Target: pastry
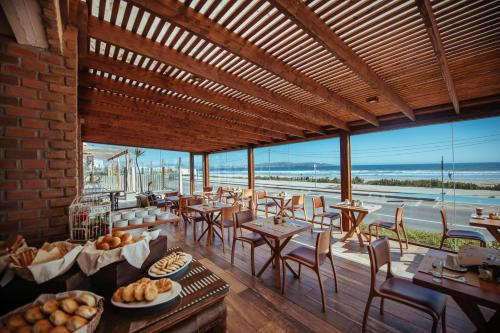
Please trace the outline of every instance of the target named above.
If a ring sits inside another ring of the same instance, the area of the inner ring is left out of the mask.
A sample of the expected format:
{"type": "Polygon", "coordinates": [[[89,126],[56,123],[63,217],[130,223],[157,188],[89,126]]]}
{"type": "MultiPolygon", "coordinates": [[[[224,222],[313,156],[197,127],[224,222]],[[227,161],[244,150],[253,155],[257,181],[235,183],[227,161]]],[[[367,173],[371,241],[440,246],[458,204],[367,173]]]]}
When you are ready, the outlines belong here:
{"type": "Polygon", "coordinates": [[[158,295],[158,290],[156,286],[155,282],[151,281],[146,285],[144,293],[144,297],[146,301],[153,301],[158,295]]]}
{"type": "Polygon", "coordinates": [[[109,250],[110,248],[110,247],[109,243],[103,242],[98,244],[97,243],[96,248],[99,250],[109,250]]]}
{"type": "Polygon", "coordinates": [[[45,319],[43,319],[38,321],[33,325],[32,330],[33,333],[48,333],[53,327],[49,320],[45,319]]]}
{"type": "Polygon", "coordinates": [[[163,278],[156,281],[156,286],[158,290],[159,293],[162,293],[167,291],[171,289],[172,287],[172,282],[170,279],[166,278],[163,278]]]}
{"type": "Polygon", "coordinates": [[[111,241],[110,243],[109,241],[109,244],[111,248],[115,248],[119,246],[121,242],[121,239],[118,237],[113,237],[111,241]]]}
{"type": "Polygon", "coordinates": [[[51,314],[50,317],[50,321],[56,326],[64,325],[66,322],[70,317],[70,315],[69,315],[64,312],[60,310],[57,310],[51,314]]]}
{"type": "Polygon", "coordinates": [[[112,297],[112,299],[116,302],[123,302],[123,290],[126,288],[124,287],[119,287],[114,293],[112,297]]]}
{"type": "Polygon", "coordinates": [[[8,328],[15,328],[28,325],[27,324],[27,323],[21,315],[22,314],[17,313],[10,316],[9,317],[6,322],[8,328]]]}
{"type": "Polygon", "coordinates": [[[53,328],[48,332],[51,333],[68,333],[72,332],[65,327],[65,326],[57,326],[53,328]]]}
{"type": "Polygon", "coordinates": [[[124,234],[120,236],[121,242],[127,242],[132,241],[132,235],[127,233],[124,234]]]}
{"type": "Polygon", "coordinates": [[[113,230],[112,236],[115,237],[122,237],[125,233],[125,232],[118,230],[114,231],[113,230]]]}
{"type": "Polygon", "coordinates": [[[136,282],[138,283],[145,284],[151,281],[152,280],[146,277],[145,277],[141,278],[141,279],[136,282]]]}
{"type": "Polygon", "coordinates": [[[66,323],[65,327],[71,331],[74,331],[78,329],[83,326],[84,326],[89,322],[86,319],[79,316],[72,316],[66,323]]]}
{"type": "Polygon", "coordinates": [[[41,306],[41,311],[47,315],[49,315],[55,311],[59,308],[59,301],[58,301],[55,299],[51,299],[47,301],[41,306]]]}
{"type": "Polygon", "coordinates": [[[82,294],[76,298],[76,301],[83,305],[86,305],[91,307],[95,307],[97,304],[95,297],[90,294],[86,293],[84,293],[82,294]]]}
{"type": "Polygon", "coordinates": [[[74,299],[70,298],[65,298],[67,299],[62,300],[60,304],[61,309],[65,311],[65,312],[69,314],[73,314],[77,309],[79,306],[79,305],[74,299]]]}
{"type": "Polygon", "coordinates": [[[32,331],[32,327],[28,325],[24,326],[22,326],[18,328],[14,331],[12,332],[19,333],[31,333],[32,331]]]}
{"type": "Polygon", "coordinates": [[[34,306],[36,307],[32,307],[25,311],[24,316],[24,318],[27,322],[32,324],[39,320],[44,318],[44,316],[42,312],[38,306],[34,306]]]}
{"type": "Polygon", "coordinates": [[[134,290],[136,286],[135,284],[128,284],[124,289],[122,293],[122,298],[124,302],[132,302],[135,300],[134,291],[134,290]]]}
{"type": "Polygon", "coordinates": [[[77,310],[74,314],[90,320],[97,312],[97,308],[85,305],[81,305],[77,310]]]}
{"type": "Polygon", "coordinates": [[[108,243],[110,243],[112,241],[113,237],[114,236],[105,236],[103,240],[103,242],[108,243]]]}
{"type": "Polygon", "coordinates": [[[134,297],[136,301],[144,301],[144,295],[147,284],[143,283],[139,283],[135,289],[134,290],[134,297]]]}
{"type": "Polygon", "coordinates": [[[173,252],[156,262],[151,268],[151,272],[157,275],[163,275],[174,272],[183,266],[187,261],[186,253],[182,252],[173,252]]]}

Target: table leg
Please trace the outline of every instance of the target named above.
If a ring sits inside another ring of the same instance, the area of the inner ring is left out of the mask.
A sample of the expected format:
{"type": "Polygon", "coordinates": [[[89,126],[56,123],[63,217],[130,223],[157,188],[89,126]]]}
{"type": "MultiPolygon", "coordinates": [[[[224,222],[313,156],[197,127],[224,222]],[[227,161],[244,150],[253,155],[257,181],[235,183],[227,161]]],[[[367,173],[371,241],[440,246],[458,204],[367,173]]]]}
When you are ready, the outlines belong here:
{"type": "Polygon", "coordinates": [[[487,226],[486,228],[493,236],[497,242],[500,242],[500,232],[498,231],[498,227],[494,226],[487,226]]]}
{"type": "Polygon", "coordinates": [[[462,310],[476,327],[479,330],[476,332],[480,332],[483,327],[484,329],[486,325],[486,321],[481,311],[477,305],[468,300],[458,297],[452,297],[462,310]]]}
{"type": "Polygon", "coordinates": [[[281,289],[281,267],[280,260],[281,256],[280,251],[281,253],[280,241],[279,239],[275,239],[274,253],[275,259],[276,280],[276,285],[278,289],[281,289]]]}
{"type": "Polygon", "coordinates": [[[355,221],[356,228],[355,229],[359,242],[361,247],[364,247],[363,236],[368,242],[368,238],[365,233],[361,230],[360,226],[363,220],[366,215],[367,214],[363,212],[359,212],[357,217],[355,221]]]}
{"type": "Polygon", "coordinates": [[[355,219],[353,219],[353,215],[350,214],[352,213],[348,213],[347,216],[348,216],[351,227],[350,228],[346,235],[342,238],[341,237],[341,241],[345,242],[348,239],[353,235],[356,230],[355,219]]]}

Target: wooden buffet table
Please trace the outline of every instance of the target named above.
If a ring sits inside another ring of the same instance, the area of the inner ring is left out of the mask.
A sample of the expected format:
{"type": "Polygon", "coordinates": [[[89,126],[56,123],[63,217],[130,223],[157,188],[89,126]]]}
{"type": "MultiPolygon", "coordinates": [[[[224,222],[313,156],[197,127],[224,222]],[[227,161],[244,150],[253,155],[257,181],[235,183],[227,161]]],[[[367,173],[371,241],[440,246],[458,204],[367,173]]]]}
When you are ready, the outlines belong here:
{"type": "Polygon", "coordinates": [[[281,252],[291,239],[295,235],[312,228],[311,223],[290,219],[286,223],[275,225],[272,217],[268,218],[260,218],[250,222],[242,224],[241,227],[250,231],[260,234],[273,251],[271,256],[257,274],[258,278],[270,264],[274,260],[275,265],[274,266],[276,273],[276,284],[277,288],[281,289],[281,266],[280,262],[281,258],[281,252]]]}
{"type": "Polygon", "coordinates": [[[491,219],[486,216],[483,218],[471,218],[468,223],[472,226],[482,227],[487,229],[490,232],[497,242],[500,242],[500,231],[499,233],[500,225],[500,220],[496,219],[491,219]]]}
{"type": "Polygon", "coordinates": [[[351,237],[356,233],[361,247],[365,246],[364,245],[363,238],[368,241],[368,237],[366,235],[360,227],[363,220],[367,215],[380,209],[381,209],[381,205],[370,205],[366,204],[361,207],[359,207],[340,203],[331,205],[330,208],[337,209],[345,212],[349,219],[350,223],[350,229],[347,234],[340,240],[344,242],[351,237]],[[357,212],[357,216],[355,215],[357,212]]]}

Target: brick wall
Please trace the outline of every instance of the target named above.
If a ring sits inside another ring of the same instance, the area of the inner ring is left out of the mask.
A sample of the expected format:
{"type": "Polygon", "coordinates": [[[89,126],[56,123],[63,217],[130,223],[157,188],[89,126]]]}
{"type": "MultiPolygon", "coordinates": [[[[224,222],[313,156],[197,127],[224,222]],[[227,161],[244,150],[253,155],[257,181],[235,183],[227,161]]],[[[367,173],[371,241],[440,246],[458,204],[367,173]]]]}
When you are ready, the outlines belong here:
{"type": "Polygon", "coordinates": [[[10,39],[0,36],[0,117],[0,239],[10,233],[22,233],[31,244],[38,244],[44,240],[51,240],[67,238],[68,212],[67,208],[77,193],[78,180],[77,89],[77,33],[75,29],[70,28],[64,33],[65,45],[65,52],[63,56],[50,51],[20,45],[10,39]]]}

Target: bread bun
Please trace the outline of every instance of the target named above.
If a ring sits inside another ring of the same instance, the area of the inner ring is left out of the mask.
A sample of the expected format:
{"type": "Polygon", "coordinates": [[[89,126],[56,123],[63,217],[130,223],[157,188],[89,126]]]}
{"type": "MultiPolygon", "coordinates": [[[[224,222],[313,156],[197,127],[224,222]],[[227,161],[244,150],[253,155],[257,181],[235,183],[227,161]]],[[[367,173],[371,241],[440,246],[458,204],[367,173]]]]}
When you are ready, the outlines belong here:
{"type": "Polygon", "coordinates": [[[124,287],[119,287],[114,293],[112,297],[113,301],[118,302],[123,302],[123,290],[126,288],[124,287]]]}
{"type": "Polygon", "coordinates": [[[18,328],[14,331],[12,332],[19,333],[31,333],[32,331],[32,327],[28,325],[24,326],[22,326],[18,328]]]}
{"type": "Polygon", "coordinates": [[[122,247],[135,243],[131,240],[127,240],[129,241],[122,241],[120,244],[121,248],[122,247]]]}
{"type": "Polygon", "coordinates": [[[141,284],[140,282],[134,290],[134,295],[135,301],[142,302],[140,301],[144,301],[144,294],[147,284],[141,284]]]}
{"type": "Polygon", "coordinates": [[[86,319],[79,316],[72,316],[66,323],[65,327],[71,331],[75,331],[81,327],[86,325],[88,322],[86,319]]]}
{"type": "Polygon", "coordinates": [[[118,237],[113,237],[110,243],[109,244],[111,248],[115,248],[119,246],[121,242],[121,239],[118,237]]]}
{"type": "Polygon", "coordinates": [[[47,315],[49,315],[55,311],[59,308],[59,301],[58,301],[55,299],[51,299],[47,301],[41,306],[41,311],[47,315]]]}
{"type": "Polygon", "coordinates": [[[78,309],[79,305],[74,299],[70,298],[65,298],[67,299],[62,300],[60,304],[61,309],[65,311],[66,313],[71,314],[72,314],[78,309]]]}
{"type": "Polygon", "coordinates": [[[33,325],[32,330],[33,333],[49,333],[49,332],[53,327],[49,320],[45,319],[43,319],[38,321],[33,325]]]}
{"type": "Polygon", "coordinates": [[[82,294],[76,298],[76,301],[83,305],[92,306],[90,307],[95,307],[97,304],[96,298],[92,295],[87,293],[84,293],[82,294]]]}
{"type": "Polygon", "coordinates": [[[89,320],[97,313],[97,308],[85,305],[81,305],[77,310],[75,313],[77,315],[89,320]]]}
{"type": "Polygon", "coordinates": [[[112,241],[113,237],[114,236],[105,236],[103,240],[103,242],[108,243],[110,243],[112,241]]]}
{"type": "Polygon", "coordinates": [[[96,243],[97,244],[99,244],[103,242],[105,237],[106,236],[101,236],[97,238],[96,243]]]}
{"type": "Polygon", "coordinates": [[[132,302],[135,300],[134,292],[136,285],[135,283],[127,285],[123,290],[122,294],[122,298],[125,303],[132,302]]]}
{"type": "Polygon", "coordinates": [[[158,295],[158,290],[154,281],[150,281],[146,286],[144,293],[144,297],[146,301],[153,301],[158,295]]]}
{"type": "Polygon", "coordinates": [[[10,316],[9,316],[6,322],[7,326],[10,328],[15,328],[25,326],[27,325],[27,323],[24,319],[21,314],[17,313],[14,314],[10,316]]]}
{"type": "Polygon", "coordinates": [[[57,310],[51,314],[50,317],[50,321],[56,326],[64,325],[66,322],[70,317],[70,315],[69,315],[64,312],[60,310],[57,310]]]}
{"type": "Polygon", "coordinates": [[[48,332],[51,333],[68,333],[72,332],[65,327],[65,326],[57,326],[53,328],[48,332]]]}
{"type": "Polygon", "coordinates": [[[113,231],[112,236],[115,237],[122,237],[125,233],[123,231],[117,230],[115,231],[113,231]]]}
{"type": "Polygon", "coordinates": [[[25,311],[24,316],[24,318],[27,322],[32,324],[39,320],[44,318],[44,316],[40,309],[40,307],[36,306],[34,307],[32,307],[25,311]]]}
{"type": "Polygon", "coordinates": [[[124,234],[120,236],[121,241],[124,242],[128,242],[132,240],[132,235],[127,233],[124,233],[124,234]]]}
{"type": "Polygon", "coordinates": [[[96,244],[96,248],[99,250],[104,250],[106,251],[110,249],[110,247],[109,243],[103,242],[102,243],[96,244]]]}

